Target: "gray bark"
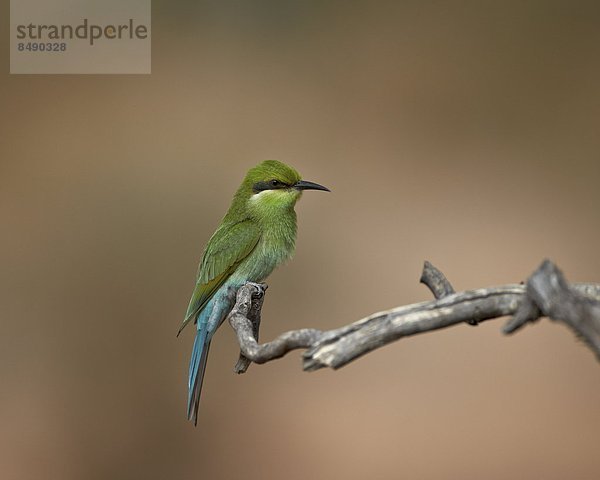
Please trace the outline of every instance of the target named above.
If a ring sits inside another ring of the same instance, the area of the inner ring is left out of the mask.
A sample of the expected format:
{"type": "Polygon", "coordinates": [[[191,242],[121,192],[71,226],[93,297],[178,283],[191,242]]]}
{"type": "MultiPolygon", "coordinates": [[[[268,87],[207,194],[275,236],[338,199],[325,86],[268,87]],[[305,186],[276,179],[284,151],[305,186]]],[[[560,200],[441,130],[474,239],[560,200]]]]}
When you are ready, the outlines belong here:
{"type": "Polygon", "coordinates": [[[236,373],[245,373],[251,362],[263,363],[279,358],[294,349],[305,349],[303,356],[303,370],[311,371],[326,367],[337,369],[367,353],[404,337],[436,330],[463,323],[475,325],[483,321],[508,316],[513,316],[503,329],[504,333],[513,333],[526,324],[545,317],[564,323],[600,358],[600,284],[568,284],[560,270],[551,262],[546,259],[524,284],[515,284],[465,291],[456,293],[444,275],[426,261],[420,281],[428,286],[436,300],[402,306],[376,313],[343,327],[326,331],[306,329],[290,331],[265,344],[258,344],[258,331],[260,323],[260,314],[266,286],[261,287],[248,283],[238,290],[235,305],[228,318],[237,335],[241,353],[235,369],[236,373]]]}

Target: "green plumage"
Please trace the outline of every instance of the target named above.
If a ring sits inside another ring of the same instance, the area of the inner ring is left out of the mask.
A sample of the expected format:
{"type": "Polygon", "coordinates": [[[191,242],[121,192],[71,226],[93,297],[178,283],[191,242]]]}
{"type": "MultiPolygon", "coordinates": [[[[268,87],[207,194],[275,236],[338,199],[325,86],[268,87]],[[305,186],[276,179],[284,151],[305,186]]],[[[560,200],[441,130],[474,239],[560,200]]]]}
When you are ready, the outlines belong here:
{"type": "Polygon", "coordinates": [[[235,195],[228,211],[217,230],[209,240],[198,268],[196,285],[183,322],[179,332],[198,314],[218,289],[234,274],[244,281],[263,281],[275,267],[293,254],[296,234],[296,217],[294,206],[302,191],[292,187],[301,179],[298,172],[282,163],[274,160],[267,160],[250,170],[235,195]],[[257,183],[275,180],[290,187],[263,191],[256,193],[254,188],[257,183]]]}
{"type": "Polygon", "coordinates": [[[238,223],[221,225],[208,243],[198,270],[196,286],[191,299],[180,332],[187,323],[194,318],[212,296],[230,276],[240,264],[255,248],[260,238],[260,231],[250,219],[238,223]]]}
{"type": "Polygon", "coordinates": [[[188,385],[188,417],[196,422],[201,389],[209,347],[213,335],[232,307],[229,289],[236,289],[247,282],[262,282],[280,264],[289,258],[294,253],[296,234],[296,214],[293,207],[305,189],[328,190],[321,185],[301,180],[300,175],[293,168],[274,160],[267,160],[249,170],[241,185],[235,194],[231,205],[220,225],[208,242],[198,269],[196,283],[180,332],[191,320],[196,323],[196,334],[190,362],[188,385]]]}

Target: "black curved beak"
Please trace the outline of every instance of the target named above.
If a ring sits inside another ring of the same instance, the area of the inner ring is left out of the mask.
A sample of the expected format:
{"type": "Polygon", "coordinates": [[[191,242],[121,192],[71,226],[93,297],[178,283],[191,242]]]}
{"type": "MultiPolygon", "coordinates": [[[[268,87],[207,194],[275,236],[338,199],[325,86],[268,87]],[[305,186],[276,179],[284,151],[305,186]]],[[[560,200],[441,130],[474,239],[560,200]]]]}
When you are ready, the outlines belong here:
{"type": "Polygon", "coordinates": [[[326,187],[316,183],[308,181],[300,180],[293,185],[293,187],[299,190],[318,190],[330,192],[330,190],[326,187]]]}

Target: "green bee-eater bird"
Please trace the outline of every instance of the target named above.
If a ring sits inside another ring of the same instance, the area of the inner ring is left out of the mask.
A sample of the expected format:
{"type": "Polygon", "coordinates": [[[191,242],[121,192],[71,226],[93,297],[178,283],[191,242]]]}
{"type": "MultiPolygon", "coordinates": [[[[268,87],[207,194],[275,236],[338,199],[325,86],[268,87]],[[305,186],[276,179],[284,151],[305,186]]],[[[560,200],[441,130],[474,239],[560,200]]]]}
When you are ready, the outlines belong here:
{"type": "Polygon", "coordinates": [[[229,289],[236,291],[247,282],[263,282],[279,264],[290,258],[294,251],[297,227],[294,206],[305,189],[330,191],[326,187],[309,181],[303,181],[296,170],[278,161],[266,160],[249,170],[235,195],[227,213],[206,246],[197,274],[196,284],[180,332],[192,319],[196,324],[196,334],[189,366],[188,389],[188,419],[197,423],[198,407],[211,339],[234,305],[229,289]]]}

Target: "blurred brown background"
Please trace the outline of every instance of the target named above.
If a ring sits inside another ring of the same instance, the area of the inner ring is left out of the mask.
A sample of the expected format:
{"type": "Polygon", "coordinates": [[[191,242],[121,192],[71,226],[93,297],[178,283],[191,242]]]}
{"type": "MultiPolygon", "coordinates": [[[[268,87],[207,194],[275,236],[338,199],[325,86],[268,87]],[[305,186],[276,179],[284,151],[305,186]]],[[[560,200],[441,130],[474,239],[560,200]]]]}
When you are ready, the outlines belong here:
{"type": "MultiPolygon", "coordinates": [[[[474,328],[460,327],[401,341],[369,355],[339,371],[302,372],[299,352],[236,377],[231,371],[239,353],[230,328],[224,325],[213,341],[197,429],[185,420],[186,378],[193,331],[174,337],[187,306],[199,257],[246,170],[263,159],[276,158],[294,165],[306,178],[331,187],[333,194],[307,193],[298,205],[299,235],[296,259],[270,277],[261,338],[299,327],[334,328],[381,309],[432,298],[418,280],[425,258],[442,268],[458,290],[522,281],[548,256],[574,281],[599,281],[600,13],[597,2],[538,1],[520,2],[153,2],[153,74],[148,76],[9,76],[7,44],[2,51],[0,142],[1,289],[0,388],[0,478],[5,479],[363,479],[565,479],[595,479],[599,476],[600,370],[592,354],[564,328],[545,320],[509,338],[500,334],[500,320],[474,328]]],[[[5,1],[1,36],[8,42],[8,5],[5,1]]]]}

